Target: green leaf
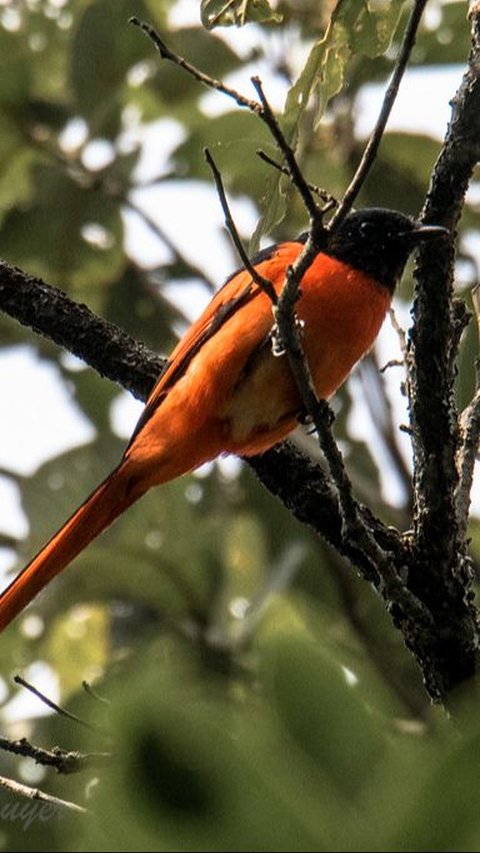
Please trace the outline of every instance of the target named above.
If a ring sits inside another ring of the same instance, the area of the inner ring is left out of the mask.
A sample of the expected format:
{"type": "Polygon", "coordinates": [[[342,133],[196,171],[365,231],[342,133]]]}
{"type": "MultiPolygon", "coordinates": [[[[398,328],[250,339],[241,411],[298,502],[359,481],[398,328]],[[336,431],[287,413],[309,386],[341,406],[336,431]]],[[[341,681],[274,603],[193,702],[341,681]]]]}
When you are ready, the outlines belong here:
{"type": "Polygon", "coordinates": [[[362,786],[370,779],[385,747],[382,729],[365,707],[353,688],[348,686],[340,668],[335,666],[312,641],[300,635],[277,637],[263,663],[270,677],[273,700],[289,735],[313,760],[340,793],[349,798],[361,795],[362,786]]]}
{"type": "Polygon", "coordinates": [[[299,120],[309,101],[311,94],[316,90],[318,101],[316,109],[316,122],[319,122],[329,101],[340,91],[343,85],[347,66],[351,58],[359,54],[374,57],[383,53],[388,49],[397,26],[405,0],[393,0],[389,3],[382,3],[380,9],[370,8],[373,4],[365,0],[339,0],[335,8],[325,35],[312,48],[306,63],[297,81],[288,93],[285,114],[285,121],[291,140],[296,132],[299,120]]]}
{"type": "Polygon", "coordinates": [[[0,135],[0,223],[11,204],[25,204],[30,196],[32,188],[32,177],[33,165],[38,159],[38,154],[33,147],[25,144],[23,136],[6,114],[2,119],[2,131],[0,135]]]}
{"type": "Polygon", "coordinates": [[[108,664],[110,649],[109,622],[108,615],[104,608],[98,606],[86,608],[74,608],[61,615],[52,627],[42,648],[42,652],[46,659],[55,661],[55,670],[63,698],[77,691],[82,681],[91,677],[91,673],[101,671],[108,664]]]}
{"type": "Polygon", "coordinates": [[[258,251],[261,238],[265,235],[271,233],[278,224],[282,222],[285,216],[287,207],[287,199],[291,196],[292,192],[291,180],[287,177],[277,172],[276,174],[272,174],[267,179],[266,190],[261,201],[262,214],[257,223],[249,244],[249,252],[251,256],[258,251]]]}
{"type": "Polygon", "coordinates": [[[208,30],[218,26],[243,26],[248,23],[253,22],[264,24],[281,23],[283,15],[275,11],[267,0],[201,0],[200,12],[203,26],[208,30]]]}

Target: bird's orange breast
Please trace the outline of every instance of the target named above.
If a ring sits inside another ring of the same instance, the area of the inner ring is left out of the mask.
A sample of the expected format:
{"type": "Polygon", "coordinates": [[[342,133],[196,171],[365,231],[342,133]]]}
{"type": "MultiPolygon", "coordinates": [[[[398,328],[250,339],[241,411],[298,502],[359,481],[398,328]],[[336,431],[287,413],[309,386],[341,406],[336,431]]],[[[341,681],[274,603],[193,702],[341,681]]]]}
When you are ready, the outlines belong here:
{"type": "MultiPolygon", "coordinates": [[[[372,346],[391,302],[391,295],[387,290],[365,274],[322,254],[307,273],[302,283],[301,296],[297,304],[297,315],[303,322],[302,334],[303,345],[318,397],[329,399],[347,377],[357,362],[372,346]]],[[[266,342],[256,356],[251,357],[250,370],[239,381],[234,392],[221,412],[230,425],[229,452],[245,455],[258,453],[285,437],[296,425],[301,402],[285,356],[273,357],[270,343],[266,342]]]]}

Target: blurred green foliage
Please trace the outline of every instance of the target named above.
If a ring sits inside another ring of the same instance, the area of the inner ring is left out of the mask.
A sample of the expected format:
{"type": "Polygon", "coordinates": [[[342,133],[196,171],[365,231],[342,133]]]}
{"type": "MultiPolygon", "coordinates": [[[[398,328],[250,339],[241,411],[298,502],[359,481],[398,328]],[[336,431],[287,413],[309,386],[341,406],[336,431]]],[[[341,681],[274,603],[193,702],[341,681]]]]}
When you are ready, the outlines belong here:
{"type": "MultiPolygon", "coordinates": [[[[417,850],[478,849],[478,732],[471,705],[464,705],[455,731],[438,710],[431,711],[415,668],[378,600],[342,561],[293,520],[247,471],[214,466],[149,494],[79,558],[1,638],[4,731],[49,746],[115,753],[111,765],[89,773],[62,778],[0,752],[1,772],[88,807],[89,817],[59,815],[27,824],[11,810],[12,795],[0,792],[0,841],[4,849],[41,850],[417,850]],[[10,721],[10,702],[23,696],[10,679],[17,670],[33,678],[40,661],[57,680],[62,702],[103,728],[90,734],[57,716],[10,721]],[[80,690],[82,679],[94,681],[108,708],[80,690]]],[[[340,196],[362,151],[355,127],[356,98],[363,85],[387,80],[408,4],[342,0],[329,28],[332,1],[190,2],[195,13],[185,26],[176,24],[176,4],[167,0],[23,0],[0,5],[0,243],[3,258],[62,287],[160,352],[168,352],[186,318],[167,285],[200,281],[208,293],[211,281],[190,261],[188,232],[170,237],[168,206],[156,212],[155,237],[166,259],[151,270],[127,249],[126,213],[138,215],[138,191],[166,183],[189,189],[194,209],[196,182],[211,183],[202,151],[211,147],[231,195],[252,200],[261,219],[256,237],[284,238],[305,227],[304,210],[284,182],[254,155],[257,147],[275,153],[261,123],[226,102],[215,116],[205,110],[204,90],[177,68],[162,63],[144,34],[126,23],[132,14],[156,24],[171,47],[217,78],[260,72],[285,91],[284,128],[297,146],[306,177],[340,196]],[[165,164],[145,180],[142,176],[145,133],[157,132],[160,149],[165,118],[181,130],[165,164]],[[91,152],[100,145],[104,159],[96,161],[91,152]],[[222,27],[247,23],[245,30],[222,27]]],[[[45,462],[32,477],[11,472],[32,528],[27,540],[18,542],[18,566],[34,553],[118,460],[123,445],[111,427],[111,408],[119,391],[89,371],[73,370],[56,347],[0,316],[0,350],[25,342],[58,368],[59,377],[96,430],[92,442],[45,462]]],[[[409,527],[409,484],[395,444],[381,425],[392,416],[382,379],[365,396],[383,455],[350,432],[356,411],[351,387],[337,395],[337,430],[358,495],[388,522],[409,527]],[[389,485],[393,477],[403,486],[403,502],[392,503],[389,485]]],[[[440,142],[426,135],[396,132],[386,135],[374,171],[362,194],[362,203],[392,206],[414,214],[421,205],[440,142]]],[[[419,36],[414,63],[440,66],[466,61],[468,29],[463,2],[436,3],[419,36]]],[[[472,392],[472,364],[479,344],[473,323],[462,346],[457,385],[458,400],[465,405],[472,392]]],[[[478,521],[472,521],[472,556],[480,556],[478,521]]],[[[471,229],[478,211],[471,199],[463,221],[471,229]]],[[[477,275],[472,262],[463,283],[466,288],[477,275]]],[[[404,301],[411,297],[408,277],[400,290],[404,301]]],[[[371,371],[364,370],[362,384],[371,387],[371,371]]]]}

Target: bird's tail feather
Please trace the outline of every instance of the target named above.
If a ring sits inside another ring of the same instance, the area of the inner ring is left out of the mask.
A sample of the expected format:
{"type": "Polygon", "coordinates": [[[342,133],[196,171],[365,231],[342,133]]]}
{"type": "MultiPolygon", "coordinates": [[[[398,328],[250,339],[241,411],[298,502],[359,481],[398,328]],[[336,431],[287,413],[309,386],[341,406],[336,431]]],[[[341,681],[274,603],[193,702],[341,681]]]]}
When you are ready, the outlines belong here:
{"type": "Polygon", "coordinates": [[[50,580],[58,574],[97,536],[113,522],[118,516],[140,496],[139,491],[132,487],[132,482],[127,470],[128,466],[123,461],[95,490],[51,539],[0,595],[0,631],[4,629],[50,580]]]}

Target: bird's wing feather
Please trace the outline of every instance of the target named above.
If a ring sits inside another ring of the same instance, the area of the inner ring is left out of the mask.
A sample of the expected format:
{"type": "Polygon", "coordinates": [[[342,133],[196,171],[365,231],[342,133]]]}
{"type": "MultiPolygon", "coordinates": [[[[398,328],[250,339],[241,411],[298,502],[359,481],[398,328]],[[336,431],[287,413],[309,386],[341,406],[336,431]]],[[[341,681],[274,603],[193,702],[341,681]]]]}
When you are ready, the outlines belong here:
{"type": "MultiPolygon", "coordinates": [[[[148,399],[146,405],[130,440],[129,447],[150,418],[167,392],[185,372],[192,359],[199,351],[206,341],[210,339],[237,310],[262,295],[261,289],[252,280],[250,273],[242,269],[232,275],[218,291],[200,316],[187,331],[174,349],[148,399]]],[[[283,280],[286,266],[284,255],[291,264],[302,247],[300,243],[293,242],[271,247],[268,252],[264,250],[260,255],[261,261],[256,265],[260,274],[267,276],[275,286],[279,286],[283,280]]]]}

